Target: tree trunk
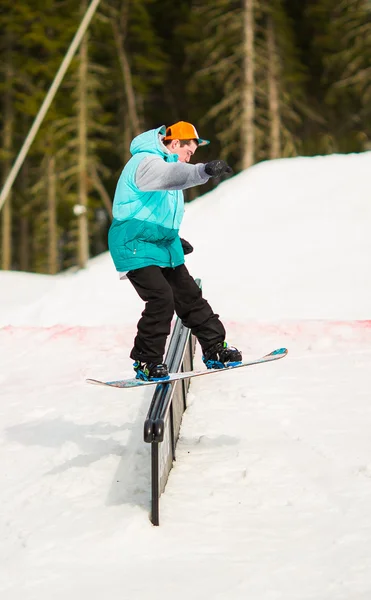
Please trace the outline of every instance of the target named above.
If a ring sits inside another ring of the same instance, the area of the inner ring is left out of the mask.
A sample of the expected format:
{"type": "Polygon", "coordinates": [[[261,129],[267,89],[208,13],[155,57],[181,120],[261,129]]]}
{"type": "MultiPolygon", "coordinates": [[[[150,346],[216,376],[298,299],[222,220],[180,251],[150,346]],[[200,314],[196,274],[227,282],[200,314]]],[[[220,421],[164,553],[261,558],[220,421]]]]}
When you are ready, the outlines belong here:
{"type": "Polygon", "coordinates": [[[246,169],[254,164],[255,148],[254,122],[255,112],[255,67],[254,44],[254,0],[244,0],[244,40],[243,44],[244,76],[244,87],[242,91],[242,125],[241,129],[242,135],[242,168],[246,169]]]}
{"type": "Polygon", "coordinates": [[[19,246],[19,269],[22,271],[30,271],[30,243],[29,245],[30,235],[29,220],[27,216],[21,214],[19,221],[19,233],[20,237],[19,246]]]}
{"type": "Polygon", "coordinates": [[[34,221],[31,216],[32,212],[27,201],[29,197],[30,178],[29,173],[30,165],[28,160],[23,165],[19,177],[19,188],[21,196],[27,200],[22,203],[22,207],[18,214],[19,224],[19,232],[16,246],[17,250],[17,267],[22,271],[31,271],[32,255],[32,222],[34,221]]]}
{"type": "Polygon", "coordinates": [[[131,126],[131,138],[137,135],[141,132],[140,121],[137,108],[135,94],[133,86],[131,72],[129,63],[125,49],[125,36],[126,22],[122,21],[127,19],[126,11],[120,20],[121,27],[119,27],[117,19],[113,16],[111,16],[111,24],[118,57],[123,76],[128,112],[128,120],[131,126]]]}
{"type": "Polygon", "coordinates": [[[48,257],[48,270],[49,274],[56,274],[58,271],[58,245],[57,222],[57,216],[56,211],[57,207],[56,198],[56,184],[55,161],[55,157],[53,156],[48,157],[47,178],[48,211],[48,242],[49,246],[48,257]]]}
{"type": "MultiPolygon", "coordinates": [[[[87,168],[87,87],[88,65],[88,39],[86,33],[80,46],[79,85],[78,123],[79,135],[79,155],[78,159],[79,173],[79,200],[80,210],[78,211],[79,227],[79,235],[78,264],[80,268],[85,268],[89,257],[89,243],[88,220],[88,208],[87,181],[88,177],[87,168]]],[[[81,6],[83,13],[85,13],[87,5],[86,1],[84,0],[81,6]]]]}
{"type": "Polygon", "coordinates": [[[130,124],[128,119],[126,118],[124,122],[124,136],[123,134],[124,142],[124,147],[123,160],[125,164],[129,160],[131,156],[130,151],[130,146],[133,135],[132,134],[130,124]]]}
{"type": "Polygon", "coordinates": [[[270,130],[270,158],[273,159],[279,158],[280,154],[280,130],[281,126],[280,117],[279,94],[278,89],[278,68],[276,52],[274,24],[273,19],[271,14],[269,14],[267,24],[267,36],[268,58],[268,78],[269,100],[270,130]]]}
{"type": "Polygon", "coordinates": [[[93,164],[90,167],[91,178],[93,182],[95,188],[99,194],[105,207],[110,220],[112,220],[112,203],[111,199],[100,178],[96,168],[93,164]]]}
{"type": "MultiPolygon", "coordinates": [[[[11,168],[11,156],[13,139],[14,125],[14,110],[11,87],[11,82],[13,78],[13,66],[11,58],[12,57],[11,42],[10,36],[8,36],[7,43],[7,49],[5,57],[5,87],[3,105],[3,152],[4,156],[2,178],[4,184],[11,168]]],[[[2,218],[2,252],[1,269],[10,271],[12,263],[12,215],[11,192],[9,192],[7,199],[3,207],[2,218]]]]}

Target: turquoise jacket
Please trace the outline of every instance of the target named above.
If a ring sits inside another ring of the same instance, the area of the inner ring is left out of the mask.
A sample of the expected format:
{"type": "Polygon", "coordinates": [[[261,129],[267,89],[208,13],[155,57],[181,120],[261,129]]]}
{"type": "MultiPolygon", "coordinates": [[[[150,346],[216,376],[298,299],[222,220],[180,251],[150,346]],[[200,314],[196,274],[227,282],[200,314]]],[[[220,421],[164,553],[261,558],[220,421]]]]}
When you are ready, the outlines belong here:
{"type": "Polygon", "coordinates": [[[108,237],[109,249],[116,268],[120,273],[152,265],[163,267],[175,267],[184,263],[184,255],[179,235],[179,229],[184,213],[184,202],[182,189],[206,182],[210,177],[205,173],[203,164],[192,165],[179,162],[177,154],[168,153],[161,141],[166,129],[162,127],[142,133],[133,139],[130,148],[132,156],[121,173],[115,192],[113,207],[113,218],[108,237]]]}
{"type": "Polygon", "coordinates": [[[183,192],[179,190],[160,190],[143,192],[137,187],[135,178],[137,167],[142,160],[151,155],[156,155],[168,162],[176,162],[179,157],[175,154],[168,154],[162,149],[159,137],[160,129],[148,131],[138,136],[132,141],[130,149],[132,157],[123,169],[116,188],[113,207],[113,221],[110,228],[108,239],[110,252],[117,270],[123,272],[153,265],[164,267],[175,267],[184,263],[184,255],[178,233],[184,212],[183,192]]]}

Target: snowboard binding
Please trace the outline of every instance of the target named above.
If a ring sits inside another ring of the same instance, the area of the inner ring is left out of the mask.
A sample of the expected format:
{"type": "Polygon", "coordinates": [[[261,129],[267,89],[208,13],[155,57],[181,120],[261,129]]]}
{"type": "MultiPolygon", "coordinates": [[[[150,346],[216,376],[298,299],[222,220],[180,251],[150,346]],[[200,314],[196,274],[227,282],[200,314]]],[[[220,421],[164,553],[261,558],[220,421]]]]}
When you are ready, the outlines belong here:
{"type": "Polygon", "coordinates": [[[227,342],[219,342],[211,347],[206,351],[204,353],[202,359],[208,370],[209,369],[221,369],[234,366],[241,364],[242,358],[242,353],[236,348],[232,346],[228,346],[227,342]]]}
{"type": "Polygon", "coordinates": [[[167,365],[162,363],[158,364],[149,362],[150,363],[142,363],[139,361],[135,361],[133,365],[134,369],[136,373],[136,378],[145,381],[163,381],[169,378],[169,374],[168,370],[167,365]]]}

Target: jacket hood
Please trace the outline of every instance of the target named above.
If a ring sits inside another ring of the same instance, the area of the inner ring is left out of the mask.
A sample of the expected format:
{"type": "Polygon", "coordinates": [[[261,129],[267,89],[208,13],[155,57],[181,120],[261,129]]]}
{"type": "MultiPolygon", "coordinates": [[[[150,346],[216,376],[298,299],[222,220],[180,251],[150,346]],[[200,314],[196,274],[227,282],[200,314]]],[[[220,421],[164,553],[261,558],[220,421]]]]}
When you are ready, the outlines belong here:
{"type": "Polygon", "coordinates": [[[132,141],[130,147],[130,151],[132,155],[142,152],[157,154],[163,157],[169,156],[168,154],[163,146],[160,141],[159,134],[165,135],[166,131],[166,127],[163,125],[161,127],[147,131],[135,137],[132,141]]]}

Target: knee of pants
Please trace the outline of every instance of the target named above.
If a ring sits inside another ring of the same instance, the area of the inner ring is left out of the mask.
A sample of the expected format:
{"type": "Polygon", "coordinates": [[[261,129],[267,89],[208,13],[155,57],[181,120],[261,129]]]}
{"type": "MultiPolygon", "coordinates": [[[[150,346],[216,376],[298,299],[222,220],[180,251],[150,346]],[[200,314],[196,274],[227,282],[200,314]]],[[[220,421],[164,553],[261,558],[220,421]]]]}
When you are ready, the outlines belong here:
{"type": "Polygon", "coordinates": [[[151,312],[155,312],[159,316],[166,319],[172,319],[175,309],[175,305],[173,296],[171,288],[168,290],[162,290],[161,295],[156,298],[147,302],[147,309],[151,312]]]}
{"type": "Polygon", "coordinates": [[[164,296],[164,303],[167,309],[169,316],[171,315],[171,319],[173,315],[175,310],[175,303],[173,293],[171,289],[171,288],[167,290],[165,295],[164,296]]]}

